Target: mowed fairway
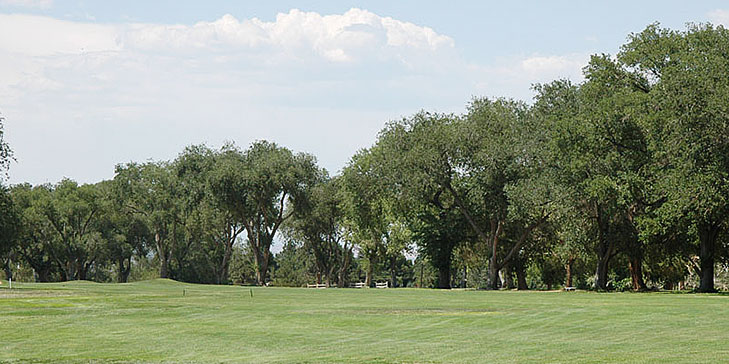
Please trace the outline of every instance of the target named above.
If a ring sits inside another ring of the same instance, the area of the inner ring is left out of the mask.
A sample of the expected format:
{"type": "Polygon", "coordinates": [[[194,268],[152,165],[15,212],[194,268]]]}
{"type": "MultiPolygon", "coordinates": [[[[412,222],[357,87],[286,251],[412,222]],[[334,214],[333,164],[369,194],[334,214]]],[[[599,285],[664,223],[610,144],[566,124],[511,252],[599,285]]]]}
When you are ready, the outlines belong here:
{"type": "Polygon", "coordinates": [[[711,362],[729,361],[729,296],[658,293],[651,294],[564,292],[502,292],[399,289],[342,289],[258,288],[183,284],[165,279],[127,284],[103,284],[84,282],[45,284],[21,284],[10,292],[4,284],[0,292],[0,361],[58,362],[62,361],[165,362],[384,362],[426,363],[431,362],[711,362]]]}

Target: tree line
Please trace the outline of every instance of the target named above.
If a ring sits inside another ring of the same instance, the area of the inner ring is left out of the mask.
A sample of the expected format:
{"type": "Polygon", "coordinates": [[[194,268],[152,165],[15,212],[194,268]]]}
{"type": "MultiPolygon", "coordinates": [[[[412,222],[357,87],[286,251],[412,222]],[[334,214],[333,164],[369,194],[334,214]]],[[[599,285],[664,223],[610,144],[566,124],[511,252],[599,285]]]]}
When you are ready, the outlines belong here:
{"type": "MultiPolygon", "coordinates": [[[[355,281],[387,280],[394,285],[528,289],[533,287],[576,286],[600,290],[669,288],[696,276],[699,292],[714,292],[716,272],[729,262],[729,30],[708,24],[690,25],[681,32],[652,24],[640,33],[631,34],[616,56],[592,55],[581,83],[559,80],[534,86],[535,98],[531,104],[504,98],[473,98],[462,115],[422,112],[387,124],[373,145],[356,153],[338,175],[330,176],[310,154],[293,152],[272,142],[257,141],[244,150],[230,144],[216,150],[203,145],[189,146],[174,161],[118,164],[114,179],[84,186],[67,179],[51,186],[22,184],[1,188],[0,251],[7,275],[28,266],[37,281],[85,279],[127,281],[133,270],[154,271],[156,276],[194,282],[299,285],[312,281],[341,287],[355,281]],[[270,249],[278,242],[284,247],[275,255],[270,249]]],[[[0,167],[6,167],[12,155],[0,131],[0,167]]]]}

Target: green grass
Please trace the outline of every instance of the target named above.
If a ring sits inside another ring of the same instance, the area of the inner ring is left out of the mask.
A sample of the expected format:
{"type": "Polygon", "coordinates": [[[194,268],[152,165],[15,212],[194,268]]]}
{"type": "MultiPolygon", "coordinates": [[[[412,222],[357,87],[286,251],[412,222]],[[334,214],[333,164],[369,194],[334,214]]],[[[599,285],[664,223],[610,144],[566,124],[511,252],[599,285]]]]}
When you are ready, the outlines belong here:
{"type": "Polygon", "coordinates": [[[155,280],[128,284],[101,284],[86,282],[72,282],[48,284],[16,284],[11,292],[4,283],[0,292],[0,361],[5,362],[104,362],[373,362],[377,363],[482,362],[704,362],[729,361],[729,296],[658,293],[647,294],[570,292],[502,292],[399,289],[338,289],[258,288],[185,284],[167,280],[155,280]]]}

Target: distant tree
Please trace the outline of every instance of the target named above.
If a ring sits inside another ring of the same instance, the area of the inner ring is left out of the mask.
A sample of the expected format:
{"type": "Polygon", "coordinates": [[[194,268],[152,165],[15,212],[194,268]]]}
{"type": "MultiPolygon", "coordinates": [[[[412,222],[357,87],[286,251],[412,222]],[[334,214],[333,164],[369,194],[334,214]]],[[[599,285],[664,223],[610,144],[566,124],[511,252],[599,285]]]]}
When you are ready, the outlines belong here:
{"type": "Polygon", "coordinates": [[[213,192],[220,206],[245,227],[249,244],[255,259],[258,285],[266,285],[271,255],[270,248],[282,223],[290,218],[299,207],[298,203],[317,180],[318,170],[313,156],[306,154],[294,154],[289,150],[270,142],[261,141],[253,143],[244,153],[230,146],[223,153],[220,166],[216,169],[211,178],[213,192]],[[287,210],[287,203],[292,205],[287,210]]]}
{"type": "Polygon", "coordinates": [[[0,211],[3,211],[0,214],[0,255],[6,275],[8,279],[12,278],[12,269],[10,265],[10,255],[13,250],[17,246],[21,221],[19,212],[12,199],[9,189],[0,184],[0,211]]]}
{"type": "Polygon", "coordinates": [[[284,286],[301,287],[312,282],[315,277],[314,271],[317,270],[314,256],[304,248],[303,244],[298,244],[292,241],[285,242],[281,251],[275,255],[276,268],[272,283],[276,286],[284,286]]]}
{"type": "Polygon", "coordinates": [[[145,164],[131,163],[117,166],[113,184],[114,192],[127,213],[132,214],[141,219],[150,231],[153,238],[155,252],[159,263],[159,278],[170,278],[170,264],[173,249],[181,237],[183,230],[183,221],[180,207],[177,181],[167,163],[158,163],[150,162],[145,164]]]}
{"type": "Polygon", "coordinates": [[[55,246],[59,243],[59,236],[50,222],[43,213],[41,201],[47,201],[51,192],[51,188],[48,184],[33,187],[29,184],[20,184],[12,187],[11,195],[20,217],[21,222],[18,233],[18,244],[15,249],[18,256],[34,270],[36,280],[40,282],[47,282],[61,279],[59,260],[54,254],[56,250],[55,246]]]}
{"type": "Polygon", "coordinates": [[[148,227],[139,215],[127,212],[121,199],[114,195],[113,181],[104,181],[97,184],[101,197],[102,210],[97,222],[97,227],[104,241],[106,258],[116,266],[116,279],[118,283],[126,283],[131,272],[133,256],[140,258],[145,256],[148,248],[152,245],[153,237],[148,227]]]}
{"type": "Polygon", "coordinates": [[[318,284],[324,282],[328,286],[334,282],[336,278],[335,274],[340,262],[340,257],[346,253],[348,243],[345,239],[345,232],[343,224],[344,216],[342,197],[337,179],[331,179],[322,173],[322,181],[312,187],[303,198],[299,210],[284,226],[285,235],[290,239],[303,242],[303,247],[312,253],[316,263],[317,277],[318,284]]]}
{"type": "MultiPolygon", "coordinates": [[[[180,199],[188,217],[187,227],[188,239],[194,240],[197,245],[196,252],[205,257],[206,265],[212,266],[215,284],[227,284],[229,280],[229,272],[234,246],[244,230],[244,225],[233,216],[232,212],[222,207],[213,192],[212,177],[219,168],[227,168],[226,159],[222,156],[226,149],[219,152],[202,145],[187,147],[176,159],[172,165],[173,171],[180,182],[180,199]]],[[[198,267],[198,272],[206,267],[198,267]]]]}
{"type": "Polygon", "coordinates": [[[72,180],[65,179],[50,188],[50,193],[42,195],[46,198],[35,201],[40,212],[48,221],[57,235],[57,244],[51,245],[52,255],[58,262],[65,280],[85,280],[90,268],[102,260],[104,245],[101,235],[95,227],[99,216],[102,212],[101,197],[95,185],[84,185],[80,186],[72,180]]]}
{"type": "Polygon", "coordinates": [[[13,153],[9,146],[4,138],[4,126],[5,118],[0,114],[0,182],[2,181],[2,177],[6,177],[6,174],[10,164],[13,159],[13,153]]]}

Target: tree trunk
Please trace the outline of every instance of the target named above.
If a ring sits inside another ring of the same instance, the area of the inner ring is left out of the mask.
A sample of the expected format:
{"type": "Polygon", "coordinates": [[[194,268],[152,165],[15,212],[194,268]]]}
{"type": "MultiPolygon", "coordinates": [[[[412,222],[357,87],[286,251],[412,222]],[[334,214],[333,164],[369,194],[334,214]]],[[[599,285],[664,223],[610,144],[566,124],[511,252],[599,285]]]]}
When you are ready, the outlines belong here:
{"type": "Polygon", "coordinates": [[[497,250],[498,236],[495,234],[493,234],[491,252],[492,253],[489,264],[489,277],[488,288],[494,290],[499,289],[500,285],[499,272],[499,268],[497,265],[497,250]]]}
{"type": "Polygon", "coordinates": [[[266,259],[262,259],[264,260],[258,264],[259,268],[257,270],[256,274],[257,280],[257,284],[260,286],[264,286],[266,285],[267,277],[268,266],[268,262],[266,259]]]}
{"type": "Polygon", "coordinates": [[[77,273],[79,281],[80,280],[86,280],[87,278],[87,274],[89,267],[90,269],[90,264],[91,263],[87,264],[84,262],[80,262],[79,265],[77,273]]]}
{"type": "Polygon", "coordinates": [[[226,247],[221,265],[221,267],[218,278],[218,284],[227,284],[229,280],[229,273],[230,259],[232,255],[232,245],[229,241],[226,245],[226,247]]]}
{"type": "Polygon", "coordinates": [[[374,266],[376,263],[376,259],[373,252],[371,250],[367,256],[368,261],[368,265],[366,273],[365,285],[369,288],[372,284],[372,282],[374,271],[374,266]]]}
{"type": "Polygon", "coordinates": [[[169,255],[164,246],[164,242],[159,233],[155,233],[155,244],[157,251],[157,255],[160,263],[159,272],[160,278],[169,278],[169,259],[168,255],[169,255]]]}
{"type": "Polygon", "coordinates": [[[489,276],[488,289],[496,290],[500,288],[501,284],[499,276],[499,270],[495,262],[495,254],[491,259],[489,266],[489,276]]]}
{"type": "Polygon", "coordinates": [[[396,264],[397,258],[395,257],[391,257],[390,266],[390,287],[394,288],[396,285],[396,264]]]}
{"type": "Polygon", "coordinates": [[[603,291],[607,290],[608,271],[609,265],[609,255],[599,256],[595,277],[595,286],[596,290],[600,290],[603,291]]]}
{"type": "Polygon", "coordinates": [[[5,263],[3,267],[6,277],[7,280],[11,280],[13,278],[13,274],[10,261],[9,259],[5,261],[5,263]]]}
{"type": "Polygon", "coordinates": [[[566,287],[573,287],[573,283],[572,268],[575,259],[571,257],[570,258],[569,257],[565,266],[566,272],[566,287]]]}
{"type": "Polygon", "coordinates": [[[714,254],[716,242],[719,231],[719,226],[715,224],[699,224],[698,228],[700,247],[700,255],[699,253],[701,274],[698,292],[716,292],[714,284],[714,273],[715,259],[714,254]]]}
{"type": "Polygon", "coordinates": [[[595,277],[595,289],[599,291],[603,291],[607,290],[609,262],[612,257],[613,244],[608,239],[608,227],[607,217],[604,216],[599,204],[594,205],[598,227],[598,243],[596,251],[598,258],[595,277]]]}
{"type": "Polygon", "coordinates": [[[504,266],[502,270],[502,271],[504,278],[504,287],[508,289],[512,289],[516,287],[515,286],[512,274],[511,267],[511,262],[507,262],[504,266]]]}
{"type": "Polygon", "coordinates": [[[445,264],[438,267],[438,287],[436,288],[443,289],[450,289],[451,287],[450,283],[451,278],[450,273],[450,264],[445,264]]]}
{"type": "Polygon", "coordinates": [[[128,277],[130,273],[131,265],[131,258],[119,258],[117,264],[118,264],[117,273],[117,283],[128,283],[128,277]]]}
{"type": "Polygon", "coordinates": [[[646,291],[647,289],[643,278],[642,267],[642,260],[640,256],[630,257],[629,268],[632,282],[632,286],[634,291],[646,291]]]}
{"type": "Polygon", "coordinates": [[[606,234],[605,227],[601,225],[598,239],[599,239],[597,250],[598,259],[595,277],[595,289],[599,291],[603,291],[607,290],[609,262],[612,257],[614,245],[607,239],[606,234]]]}
{"type": "Polygon", "coordinates": [[[517,289],[520,290],[529,290],[526,279],[526,274],[524,265],[521,259],[517,259],[515,263],[516,268],[517,282],[517,289]]]}
{"type": "Polygon", "coordinates": [[[424,270],[424,265],[422,261],[421,260],[420,269],[420,277],[419,281],[418,288],[423,288],[424,270]]]}
{"type": "Polygon", "coordinates": [[[49,269],[42,269],[40,270],[35,270],[36,274],[37,282],[50,282],[50,273],[49,269]]]}
{"type": "MultiPolygon", "coordinates": [[[[348,248],[343,249],[342,263],[338,272],[338,283],[339,287],[346,287],[347,276],[347,272],[349,267],[350,261],[350,256],[352,248],[351,246],[348,248]]],[[[346,242],[345,245],[346,248],[346,242]]]]}

